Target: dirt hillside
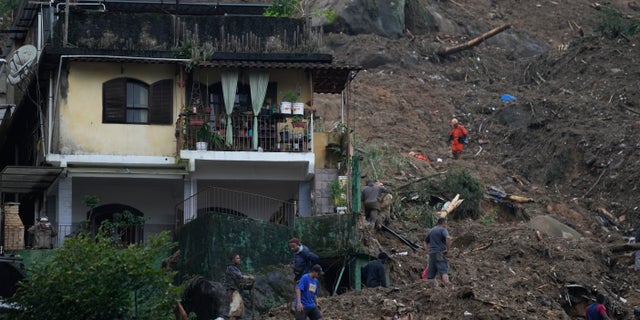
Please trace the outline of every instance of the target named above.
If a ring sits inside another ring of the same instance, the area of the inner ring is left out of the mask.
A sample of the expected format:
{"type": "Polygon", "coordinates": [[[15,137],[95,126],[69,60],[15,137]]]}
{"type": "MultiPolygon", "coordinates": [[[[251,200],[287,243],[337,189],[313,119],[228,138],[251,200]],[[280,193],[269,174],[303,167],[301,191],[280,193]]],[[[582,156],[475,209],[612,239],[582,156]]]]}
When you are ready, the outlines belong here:
{"type": "MultiPolygon", "coordinates": [[[[633,266],[633,247],[623,241],[640,222],[638,190],[640,186],[640,36],[605,37],[599,29],[603,21],[597,4],[587,1],[570,0],[552,1],[487,0],[423,1],[410,2],[428,9],[440,22],[429,28],[418,28],[414,20],[402,37],[396,38],[367,33],[329,33],[324,42],[340,61],[364,66],[353,84],[349,125],[356,131],[356,151],[384,150],[384,156],[373,166],[365,164],[363,174],[377,177],[393,190],[423,178],[460,167],[468,171],[484,186],[495,186],[509,193],[535,199],[532,203],[512,203],[510,211],[488,198],[481,203],[481,218],[450,221],[449,228],[454,240],[450,261],[452,288],[445,288],[419,280],[426,261],[424,250],[414,252],[388,233],[377,232],[373,235],[386,251],[407,251],[407,255],[396,255],[389,267],[392,286],[321,298],[325,319],[374,319],[411,314],[414,319],[579,319],[597,290],[609,297],[608,307],[614,319],[633,319],[633,308],[640,305],[640,280],[633,266]],[[456,116],[469,132],[471,142],[464,151],[462,160],[452,160],[448,146],[449,120],[456,116]],[[508,23],[511,28],[469,50],[448,56],[436,56],[434,49],[459,45],[493,28],[508,23]],[[531,220],[547,215],[558,221],[537,228],[543,231],[537,236],[531,220]],[[427,165],[406,156],[410,150],[426,154],[432,162],[427,165]],[[555,227],[570,227],[582,236],[566,237],[552,231],[555,227]],[[515,96],[515,102],[502,103],[502,94],[515,96]]],[[[420,244],[427,230],[400,211],[390,225],[420,244]]],[[[603,3],[623,13],[625,23],[639,19],[639,1],[612,1],[603,3]]],[[[326,126],[338,119],[334,97],[317,97],[318,111],[326,126]]],[[[269,319],[290,319],[289,311],[282,307],[271,311],[269,319]]]]}

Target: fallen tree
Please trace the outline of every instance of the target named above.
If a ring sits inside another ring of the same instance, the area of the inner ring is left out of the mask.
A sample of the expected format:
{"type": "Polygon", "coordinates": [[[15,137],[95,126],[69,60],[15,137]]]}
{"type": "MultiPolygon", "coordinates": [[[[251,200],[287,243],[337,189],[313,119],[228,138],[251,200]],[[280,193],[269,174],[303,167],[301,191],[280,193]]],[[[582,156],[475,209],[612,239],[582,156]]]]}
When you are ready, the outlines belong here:
{"type": "Polygon", "coordinates": [[[436,53],[441,56],[446,56],[477,46],[485,40],[511,27],[510,23],[500,26],[493,29],[467,42],[457,46],[445,48],[436,53]]]}

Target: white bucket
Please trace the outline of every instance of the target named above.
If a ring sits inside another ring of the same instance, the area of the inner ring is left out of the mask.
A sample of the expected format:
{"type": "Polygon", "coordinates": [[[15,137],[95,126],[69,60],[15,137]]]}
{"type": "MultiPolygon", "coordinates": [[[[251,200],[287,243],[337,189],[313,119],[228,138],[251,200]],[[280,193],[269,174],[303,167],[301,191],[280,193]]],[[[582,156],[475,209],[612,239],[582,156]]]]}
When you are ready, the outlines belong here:
{"type": "Polygon", "coordinates": [[[283,114],[291,114],[292,111],[291,108],[292,107],[291,102],[282,102],[280,108],[280,113],[283,114]]]}
{"type": "Polygon", "coordinates": [[[304,103],[300,102],[298,102],[293,104],[293,114],[296,115],[304,115],[304,103]]]}

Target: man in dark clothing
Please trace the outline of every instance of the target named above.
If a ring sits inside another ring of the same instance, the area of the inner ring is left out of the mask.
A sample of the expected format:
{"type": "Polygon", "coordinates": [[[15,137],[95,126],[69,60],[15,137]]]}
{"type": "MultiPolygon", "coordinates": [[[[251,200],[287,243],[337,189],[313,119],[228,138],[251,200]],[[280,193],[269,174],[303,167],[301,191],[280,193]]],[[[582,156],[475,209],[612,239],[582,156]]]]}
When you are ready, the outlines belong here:
{"type": "Polygon", "coordinates": [[[365,215],[366,221],[375,225],[376,219],[379,215],[380,209],[380,204],[379,200],[381,195],[387,191],[383,186],[383,184],[377,181],[367,180],[367,184],[362,190],[362,199],[364,203],[365,215]]]}
{"type": "Polygon", "coordinates": [[[387,286],[385,270],[384,265],[388,259],[388,255],[382,251],[378,256],[378,259],[372,261],[367,264],[363,269],[363,278],[365,279],[365,283],[366,287],[371,288],[381,286],[386,288],[387,286]]]}
{"type": "Polygon", "coordinates": [[[229,319],[240,319],[244,313],[244,303],[240,291],[241,289],[245,289],[249,286],[253,287],[254,277],[249,275],[243,275],[238,266],[240,262],[240,258],[239,254],[235,253],[230,256],[231,261],[227,266],[225,274],[226,274],[226,279],[225,283],[230,302],[229,319]]]}
{"type": "Polygon", "coordinates": [[[301,245],[299,238],[292,238],[289,242],[289,247],[290,251],[294,254],[294,259],[293,263],[294,267],[294,281],[298,281],[304,274],[308,273],[313,265],[317,264],[319,257],[314,253],[310,251],[308,247],[301,245]]]}
{"type": "Polygon", "coordinates": [[[448,272],[448,262],[446,255],[451,245],[452,239],[447,230],[447,218],[439,218],[435,227],[431,229],[425,239],[425,246],[429,253],[428,270],[427,279],[434,279],[438,273],[441,274],[443,284],[449,283],[448,272]]]}

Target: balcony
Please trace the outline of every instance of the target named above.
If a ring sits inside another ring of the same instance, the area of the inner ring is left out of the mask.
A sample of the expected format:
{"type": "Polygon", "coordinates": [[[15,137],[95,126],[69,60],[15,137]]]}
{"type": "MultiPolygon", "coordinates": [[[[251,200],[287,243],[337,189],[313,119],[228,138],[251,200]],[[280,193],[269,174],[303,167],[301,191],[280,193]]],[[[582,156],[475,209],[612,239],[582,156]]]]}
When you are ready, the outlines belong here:
{"type": "Polygon", "coordinates": [[[296,202],[284,201],[269,197],[257,194],[215,187],[210,187],[186,199],[185,201],[178,204],[175,209],[176,217],[176,223],[178,226],[196,219],[199,215],[214,214],[218,214],[259,221],[264,221],[272,224],[293,227],[296,210],[296,202]]]}
{"type": "Polygon", "coordinates": [[[261,113],[257,118],[257,132],[254,132],[254,117],[252,113],[234,113],[229,117],[225,114],[215,114],[205,112],[181,115],[178,125],[179,131],[178,150],[219,151],[251,151],[274,152],[312,152],[313,124],[311,120],[300,115],[288,115],[276,113],[261,113]],[[227,143],[227,131],[231,127],[232,133],[230,143],[227,143]],[[257,146],[254,146],[254,135],[257,135],[257,146]],[[226,125],[230,118],[231,124],[226,125]]]}

